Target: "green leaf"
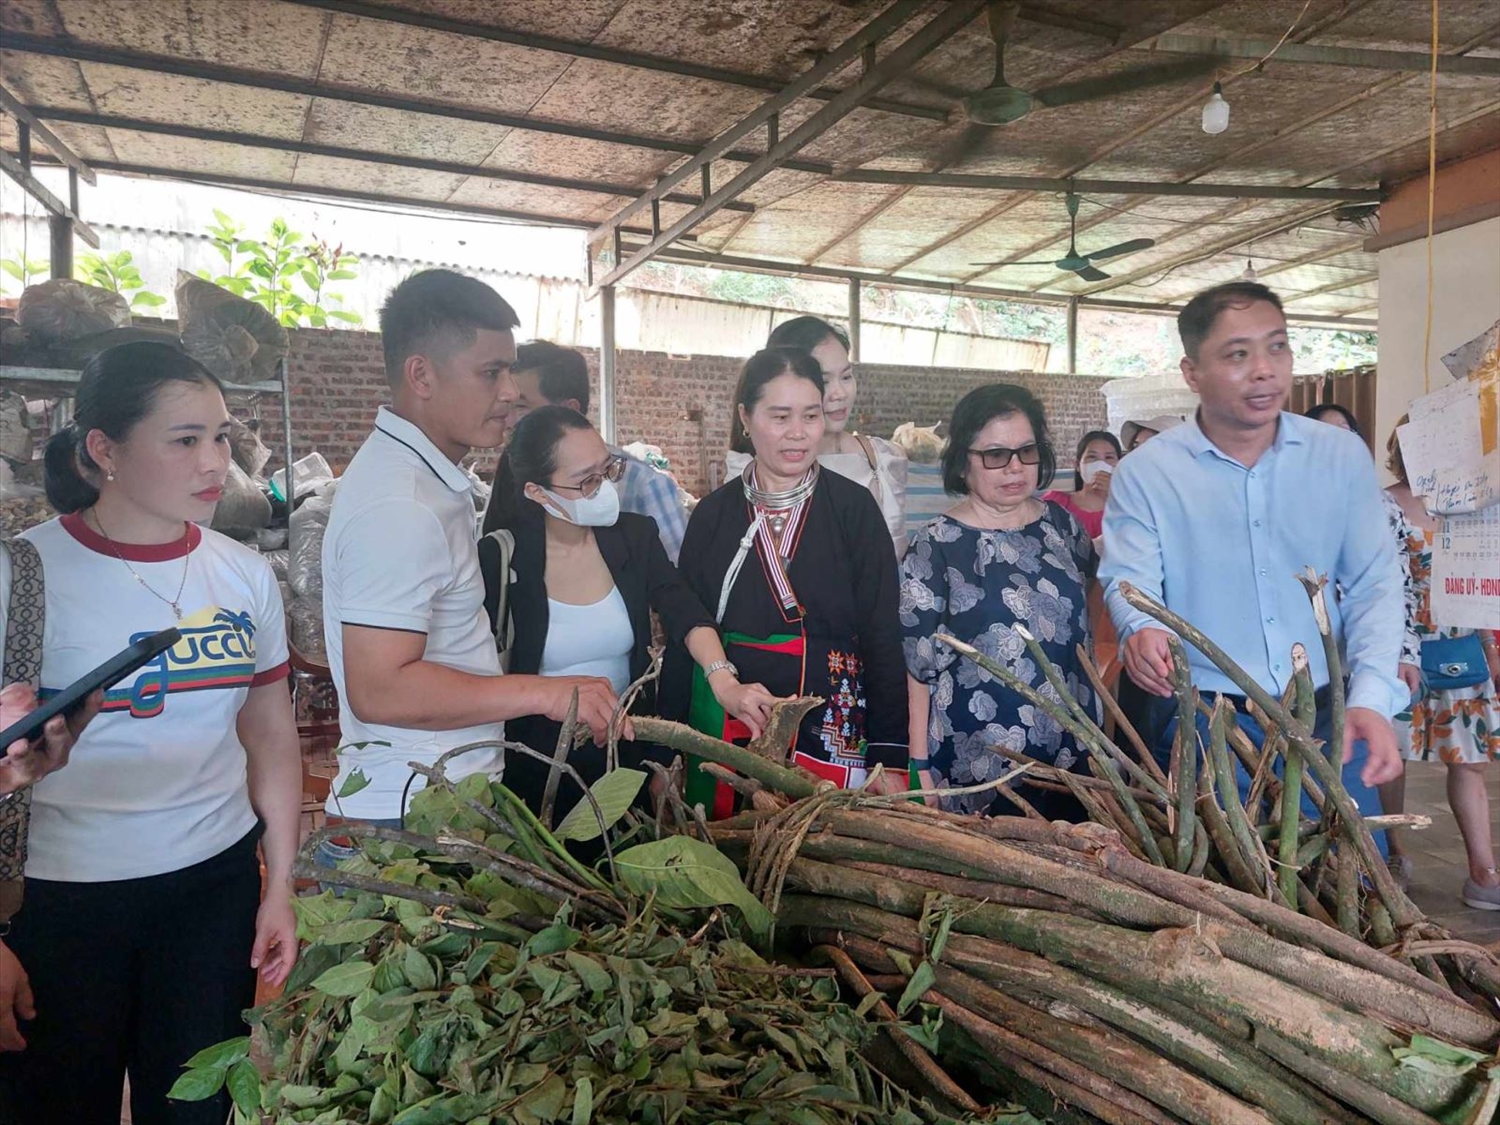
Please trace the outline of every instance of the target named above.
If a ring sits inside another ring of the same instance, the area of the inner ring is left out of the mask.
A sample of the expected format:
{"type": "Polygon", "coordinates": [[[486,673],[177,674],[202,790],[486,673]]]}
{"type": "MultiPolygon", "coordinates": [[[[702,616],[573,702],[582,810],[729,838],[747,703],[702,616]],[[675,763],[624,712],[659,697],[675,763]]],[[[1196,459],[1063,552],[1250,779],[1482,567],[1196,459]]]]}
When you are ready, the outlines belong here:
{"type": "Polygon", "coordinates": [[[0,269],[13,278],[24,283],[26,279],[26,274],[21,265],[16,261],[9,259],[0,260],[0,269]]]}
{"type": "Polygon", "coordinates": [[[642,896],[654,894],[659,902],[670,907],[737,906],[754,932],[767,934],[774,920],[771,914],[745,887],[733,862],[709,843],[683,836],[637,845],[615,856],[619,878],[628,890],[642,896]]]}
{"type": "Polygon", "coordinates": [[[614,977],[590,956],[573,950],[568,950],[564,955],[565,960],[579,977],[587,991],[597,994],[609,992],[614,986],[614,977]]]}
{"type": "Polygon", "coordinates": [[[375,972],[375,966],[367,962],[359,961],[350,961],[338,964],[329,969],[312,982],[312,988],[331,996],[340,997],[353,997],[359,994],[369,983],[375,972]]]}
{"type": "Polygon", "coordinates": [[[320,929],[316,936],[318,941],[328,944],[363,944],[386,928],[388,924],[384,919],[363,919],[355,918],[331,924],[320,929]]]}
{"type": "Polygon", "coordinates": [[[159,307],[167,303],[166,298],[158,294],[143,291],[132,298],[132,305],[153,308],[159,307]]]}
{"type": "Polygon", "coordinates": [[[357,271],[353,269],[340,268],[330,271],[327,275],[327,280],[351,280],[357,278],[357,271]]]}
{"type": "MultiPolygon", "coordinates": [[[[647,779],[645,771],[622,768],[604,774],[589,788],[598,804],[604,819],[604,830],[612,827],[628,811],[647,779]]],[[[561,841],[571,840],[581,842],[597,839],[601,834],[601,826],[593,806],[587,799],[582,799],[573,807],[554,831],[554,836],[561,841]]]]}
{"type": "Polygon", "coordinates": [[[581,937],[580,933],[559,919],[534,935],[527,941],[526,947],[533,956],[540,957],[570,949],[581,937]]]}
{"type": "Polygon", "coordinates": [[[426,955],[414,948],[408,948],[404,956],[402,967],[409,984],[418,991],[429,991],[437,986],[437,975],[426,955]]]}
{"type": "Polygon", "coordinates": [[[181,1101],[201,1101],[215,1096],[224,1084],[226,1073],[225,1067],[209,1067],[186,1070],[174,1083],[167,1095],[169,1099],[181,1101]]]}
{"type": "Polygon", "coordinates": [[[578,1078],[575,1083],[574,1090],[574,1100],[571,1118],[571,1125],[590,1125],[593,1112],[593,1088],[592,1079],[586,1075],[578,1078]]]}
{"type": "Polygon", "coordinates": [[[302,280],[311,291],[316,292],[321,288],[322,283],[317,274],[310,269],[304,269],[299,273],[302,280]]]}
{"type": "Polygon", "coordinates": [[[337,795],[340,799],[353,796],[371,784],[370,780],[359,767],[355,767],[347,776],[337,795]]]}
{"type": "Polygon", "coordinates": [[[567,1086],[561,1077],[554,1074],[528,1092],[521,1101],[520,1106],[540,1120],[546,1122],[555,1121],[560,1117],[567,1098],[567,1086]]]}
{"type": "Polygon", "coordinates": [[[930,961],[924,959],[916,968],[901,996],[896,1009],[898,1016],[903,1016],[935,984],[935,972],[930,961]]]}
{"type": "Polygon", "coordinates": [[[362,323],[362,317],[360,314],[343,310],[326,310],[326,315],[331,318],[336,319],[343,322],[357,325],[362,323]]]}
{"type": "Polygon", "coordinates": [[[250,1041],[247,1036],[227,1040],[204,1049],[197,1053],[184,1064],[189,1069],[213,1068],[225,1069],[248,1056],[250,1041]]]}
{"type": "Polygon", "coordinates": [[[1458,1047],[1419,1034],[1413,1036],[1409,1047],[1392,1048],[1392,1053],[1402,1067],[1417,1070],[1436,1076],[1451,1078],[1460,1077],[1472,1071],[1490,1056],[1464,1048],[1458,1047]]]}
{"type": "Polygon", "coordinates": [[[881,993],[873,991],[863,997],[855,1009],[855,1014],[860,1017],[866,1017],[880,1003],[883,998],[881,993]]]}
{"type": "Polygon", "coordinates": [[[260,1075],[254,1064],[247,1059],[243,1059],[229,1070],[226,1084],[234,1104],[240,1113],[253,1120],[258,1119],[261,1102],[260,1075]]]}

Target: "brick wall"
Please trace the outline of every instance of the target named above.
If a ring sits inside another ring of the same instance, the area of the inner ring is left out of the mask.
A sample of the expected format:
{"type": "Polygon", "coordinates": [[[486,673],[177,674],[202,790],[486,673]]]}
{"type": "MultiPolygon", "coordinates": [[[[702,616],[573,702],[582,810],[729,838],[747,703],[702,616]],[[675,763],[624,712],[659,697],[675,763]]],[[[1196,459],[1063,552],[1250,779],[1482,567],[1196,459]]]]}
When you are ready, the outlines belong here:
{"type": "MultiPolygon", "coordinates": [[[[709,468],[727,446],[731,400],[741,361],[722,357],[672,357],[664,354],[622,351],[618,360],[617,419],[621,443],[644,439],[664,448],[684,486],[698,495],[706,490],[709,468]]],[[[294,444],[299,456],[316,447],[340,472],[370,431],[377,406],[388,398],[378,336],[364,331],[294,329],[289,359],[294,444]]],[[[1106,407],[1099,388],[1105,380],[1093,377],[860,364],[859,428],[886,437],[903,421],[929,424],[947,418],[957,400],[969,389],[987,382],[1012,381],[1026,386],[1043,399],[1060,457],[1065,463],[1077,438],[1087,430],[1105,425],[1106,407]]],[[[267,443],[279,452],[268,472],[279,464],[280,405],[269,398],[261,407],[267,443]]],[[[597,399],[597,352],[583,348],[588,357],[597,399]]],[[[488,466],[493,458],[481,455],[480,466],[488,466]]],[[[597,400],[590,412],[597,421],[597,400]]]]}

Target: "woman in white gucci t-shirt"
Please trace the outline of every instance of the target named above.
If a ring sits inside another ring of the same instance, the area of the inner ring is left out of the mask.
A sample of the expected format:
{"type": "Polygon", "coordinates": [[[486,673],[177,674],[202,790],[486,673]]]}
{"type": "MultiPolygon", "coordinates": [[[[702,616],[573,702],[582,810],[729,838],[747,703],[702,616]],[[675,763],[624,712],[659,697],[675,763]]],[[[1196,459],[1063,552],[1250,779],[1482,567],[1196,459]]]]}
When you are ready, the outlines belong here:
{"type": "Polygon", "coordinates": [[[46,585],[40,696],[57,691],[138,638],[174,626],[183,634],[177,646],[107,693],[101,711],[78,738],[66,765],[34,786],[24,902],[0,951],[0,1119],[31,1125],[117,1125],[126,1074],[136,1125],[221,1123],[229,1111],[223,1100],[168,1104],[166,1095],[185,1061],[201,1048],[245,1032],[240,1012],[254,1002],[256,969],[270,985],[284,981],[297,955],[290,895],[300,807],[300,754],[288,690],[284,612],[271,568],[255,552],[197,524],[210,518],[227,474],[229,417],[219,383],[173,344],[134,342],[108,349],[89,362],[78,387],[74,423],[48,441],[47,496],[61,516],[24,533],[41,557],[46,585]],[[266,884],[263,902],[258,849],[265,856],[266,884]]]}

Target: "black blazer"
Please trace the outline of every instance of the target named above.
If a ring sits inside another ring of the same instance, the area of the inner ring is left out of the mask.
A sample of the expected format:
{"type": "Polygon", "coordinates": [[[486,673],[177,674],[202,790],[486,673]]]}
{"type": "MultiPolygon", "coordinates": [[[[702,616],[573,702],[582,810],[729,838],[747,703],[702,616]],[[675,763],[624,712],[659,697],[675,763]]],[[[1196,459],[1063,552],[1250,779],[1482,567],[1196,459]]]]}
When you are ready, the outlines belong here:
{"type": "MultiPolygon", "coordinates": [[[[662,547],[656,522],[648,516],[621,512],[616,525],[594,529],[599,550],[626,606],[635,640],[629,663],[632,682],[647,670],[652,637],[651,610],[659,614],[669,647],[681,646],[690,630],[703,625],[714,627],[713,619],[678,573],[662,547]]],[[[549,627],[549,609],[545,580],[545,517],[538,505],[523,499],[514,527],[515,542],[509,600],[514,630],[509,672],[538,675],[549,627]]],[[[543,716],[527,716],[506,723],[506,737],[549,755],[554,751],[561,725],[543,716]]],[[[481,539],[480,560],[486,586],[486,608],[493,621],[498,598],[498,552],[490,541],[481,539]]],[[[533,773],[539,769],[544,782],[547,768],[533,759],[526,766],[507,761],[507,784],[531,804],[533,773]]],[[[603,771],[603,753],[588,745],[574,752],[569,760],[591,784],[603,771]]],[[[558,817],[582,796],[570,779],[563,780],[557,805],[558,817]]],[[[637,708],[645,713],[655,709],[654,685],[648,685],[637,708]]],[[[622,764],[627,754],[622,745],[622,764]]]]}

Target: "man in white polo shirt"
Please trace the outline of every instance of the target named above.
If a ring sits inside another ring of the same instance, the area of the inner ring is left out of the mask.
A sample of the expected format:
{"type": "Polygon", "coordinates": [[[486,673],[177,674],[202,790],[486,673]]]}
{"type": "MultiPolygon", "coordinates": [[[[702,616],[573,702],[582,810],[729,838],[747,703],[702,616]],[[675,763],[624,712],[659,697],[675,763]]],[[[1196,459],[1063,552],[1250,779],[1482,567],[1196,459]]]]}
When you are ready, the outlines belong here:
{"type": "MultiPolygon", "coordinates": [[[[471,478],[457,466],[472,448],[491,448],[504,440],[506,412],[517,396],[509,371],[517,353],[512,332],[519,322],[512,308],[487,285],[449,270],[429,270],[411,276],[391,292],[379,317],[393,405],[380,409],[374,430],[340,479],[322,549],[325,638],[340,703],[341,750],[338,775],[326,807],[329,817],[395,825],[403,813],[403,792],[422,788],[407,763],[431,763],[454,746],[502,737],[504,719],[539,713],[562,721],[577,689],[580,719],[596,731],[604,730],[617,702],[608,680],[591,677],[503,676],[484,608],[471,478]],[[337,796],[357,769],[369,783],[341,798],[337,796]]],[[[462,755],[449,766],[449,777],[500,767],[499,754],[485,750],[462,755]]],[[[326,862],[351,853],[333,844],[320,857],[326,862]]]]}

